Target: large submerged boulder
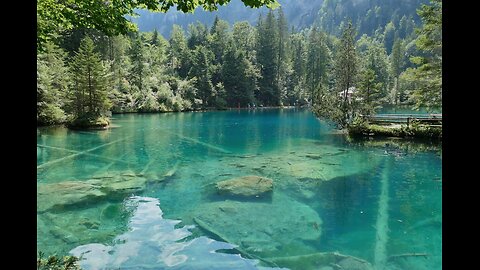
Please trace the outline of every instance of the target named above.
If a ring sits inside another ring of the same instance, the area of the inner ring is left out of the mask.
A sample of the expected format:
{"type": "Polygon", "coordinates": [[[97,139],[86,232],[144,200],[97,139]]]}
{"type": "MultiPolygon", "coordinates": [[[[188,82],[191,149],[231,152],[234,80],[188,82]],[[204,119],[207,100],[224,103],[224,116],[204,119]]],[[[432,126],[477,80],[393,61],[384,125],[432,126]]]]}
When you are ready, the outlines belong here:
{"type": "Polygon", "coordinates": [[[221,201],[204,204],[194,209],[192,213],[193,219],[198,226],[209,234],[215,236],[221,240],[238,245],[240,250],[250,253],[254,253],[258,255],[270,256],[281,253],[281,249],[288,249],[297,245],[299,241],[310,240],[319,240],[321,233],[321,226],[322,222],[316,211],[306,205],[290,199],[275,203],[244,202],[234,201],[221,201]]]}
{"type": "Polygon", "coordinates": [[[128,195],[140,192],[144,190],[147,180],[145,177],[128,172],[127,172],[109,177],[108,176],[102,177],[97,177],[94,179],[99,179],[101,182],[101,187],[104,191],[110,195],[128,195]]]}
{"type": "Polygon", "coordinates": [[[246,196],[244,197],[258,196],[273,190],[273,183],[272,179],[267,178],[258,176],[250,175],[231,179],[219,182],[216,185],[217,189],[220,194],[226,194],[238,196],[246,196]]]}
{"type": "Polygon", "coordinates": [[[64,182],[48,184],[39,184],[37,188],[37,211],[41,212],[52,209],[62,209],[63,207],[100,200],[107,195],[105,192],[100,189],[99,181],[64,181],[64,182]]]}
{"type": "Polygon", "coordinates": [[[104,199],[107,197],[124,196],[142,192],[146,186],[147,179],[140,175],[128,171],[119,173],[109,173],[95,176],[88,180],[82,181],[65,181],[57,183],[52,183],[46,184],[40,183],[37,187],[37,211],[40,212],[51,210],[61,210],[69,206],[94,203],[104,199]]]}

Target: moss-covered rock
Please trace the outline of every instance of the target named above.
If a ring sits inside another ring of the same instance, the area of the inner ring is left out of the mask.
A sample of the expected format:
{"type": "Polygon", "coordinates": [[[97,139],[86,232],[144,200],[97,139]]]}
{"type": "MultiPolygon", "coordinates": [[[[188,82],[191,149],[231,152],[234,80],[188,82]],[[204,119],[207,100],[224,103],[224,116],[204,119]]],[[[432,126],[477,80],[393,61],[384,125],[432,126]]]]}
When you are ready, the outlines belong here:
{"type": "Polygon", "coordinates": [[[220,194],[229,194],[231,195],[249,197],[254,196],[258,196],[273,190],[273,180],[268,178],[258,176],[250,175],[227,180],[219,182],[216,185],[217,189],[220,194]]]}

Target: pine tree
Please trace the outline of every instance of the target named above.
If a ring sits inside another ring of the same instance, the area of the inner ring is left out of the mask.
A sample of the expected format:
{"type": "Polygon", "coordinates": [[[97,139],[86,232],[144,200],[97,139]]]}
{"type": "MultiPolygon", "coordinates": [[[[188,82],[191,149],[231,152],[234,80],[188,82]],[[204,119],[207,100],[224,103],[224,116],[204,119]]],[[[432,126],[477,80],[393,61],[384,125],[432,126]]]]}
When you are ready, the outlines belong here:
{"type": "Polygon", "coordinates": [[[359,73],[358,89],[356,95],[357,98],[360,98],[361,104],[358,109],[360,113],[366,115],[370,115],[375,113],[375,109],[380,105],[380,93],[382,84],[377,81],[377,77],[374,70],[370,68],[366,68],[359,73]]]}
{"type": "Polygon", "coordinates": [[[312,105],[315,105],[315,103],[320,101],[319,98],[322,85],[326,80],[327,67],[329,64],[329,55],[328,48],[325,43],[325,37],[323,37],[322,33],[319,33],[315,26],[310,31],[308,39],[307,48],[307,61],[306,66],[308,67],[306,71],[306,84],[312,105]]]}
{"type": "Polygon", "coordinates": [[[209,47],[214,54],[215,55],[214,64],[220,64],[222,61],[222,57],[230,37],[228,32],[229,28],[229,25],[227,21],[221,20],[216,16],[213,24],[210,30],[209,47]]]}
{"type": "Polygon", "coordinates": [[[214,58],[212,62],[212,84],[216,85],[221,82],[221,67],[223,60],[223,56],[225,52],[227,44],[231,37],[230,33],[228,32],[229,28],[228,22],[221,20],[217,17],[215,17],[215,20],[210,30],[210,34],[208,37],[208,47],[214,55],[214,58]]]}
{"type": "Polygon", "coordinates": [[[206,25],[197,21],[197,23],[188,25],[189,33],[188,39],[187,40],[188,48],[192,50],[197,46],[207,46],[208,36],[208,30],[206,25]]]}
{"type": "Polygon", "coordinates": [[[359,79],[363,80],[368,69],[374,71],[374,83],[379,85],[380,88],[378,93],[375,98],[380,100],[373,100],[376,102],[378,101],[380,103],[385,102],[385,98],[387,97],[391,78],[390,73],[391,70],[390,65],[386,51],[382,43],[375,39],[364,35],[357,42],[357,48],[359,55],[359,69],[361,74],[359,79]]]}
{"type": "Polygon", "coordinates": [[[214,96],[214,85],[212,82],[212,68],[211,64],[213,60],[214,56],[212,52],[208,50],[205,46],[199,45],[193,50],[192,55],[192,64],[191,68],[189,72],[189,78],[196,78],[195,85],[197,89],[198,97],[202,100],[202,104],[204,108],[211,106],[215,106],[214,102],[212,99],[214,96]]]}
{"type": "Polygon", "coordinates": [[[159,44],[158,32],[156,28],[155,28],[153,32],[152,38],[150,42],[151,45],[158,46],[159,44]]]}
{"type": "Polygon", "coordinates": [[[145,65],[146,60],[144,56],[145,55],[145,51],[142,39],[139,34],[136,38],[134,38],[130,52],[130,58],[132,63],[132,67],[130,73],[130,80],[133,85],[136,86],[136,91],[142,92],[143,88],[143,82],[146,74],[145,65]]]}
{"type": "Polygon", "coordinates": [[[86,117],[90,120],[103,115],[108,111],[111,105],[108,95],[110,88],[108,81],[109,79],[106,68],[103,65],[99,53],[95,52],[95,47],[92,39],[87,36],[82,40],[78,51],[73,58],[72,69],[75,93],[73,97],[73,102],[75,105],[74,114],[77,119],[86,117]]]}
{"type": "Polygon", "coordinates": [[[253,64],[249,62],[244,51],[242,50],[236,50],[233,46],[229,46],[224,57],[224,62],[222,66],[222,80],[227,93],[227,104],[231,107],[245,107],[255,102],[254,96],[254,92],[257,87],[256,83],[259,75],[253,64]]]}
{"type": "Polygon", "coordinates": [[[133,111],[133,107],[129,98],[131,96],[129,84],[128,80],[126,79],[130,77],[131,64],[127,52],[130,46],[130,40],[124,36],[119,35],[112,38],[112,56],[113,60],[111,66],[113,88],[110,98],[112,102],[112,111],[117,112],[129,111],[133,111]]]}
{"type": "Polygon", "coordinates": [[[279,6],[277,13],[277,23],[276,21],[278,39],[277,64],[276,77],[275,81],[279,90],[279,103],[282,104],[283,100],[286,96],[286,90],[285,88],[287,71],[289,62],[287,58],[287,53],[288,47],[287,49],[288,42],[287,44],[288,34],[288,25],[283,9],[279,6]]]}
{"type": "Polygon", "coordinates": [[[291,48],[292,70],[290,92],[289,98],[290,104],[295,104],[306,97],[304,94],[305,83],[306,65],[306,58],[307,50],[305,42],[305,36],[299,33],[296,33],[291,35],[290,39],[291,43],[291,48]]]}
{"type": "Polygon", "coordinates": [[[393,96],[394,100],[394,104],[397,105],[399,100],[403,100],[403,95],[400,91],[400,84],[399,79],[401,72],[402,74],[404,64],[403,57],[404,53],[403,52],[403,45],[401,40],[397,39],[394,44],[392,50],[392,52],[390,58],[390,62],[392,73],[394,80],[395,84],[394,89],[394,94],[393,96]]]}
{"type": "Polygon", "coordinates": [[[71,83],[68,68],[65,63],[66,56],[66,52],[64,51],[56,45],[49,41],[44,44],[44,52],[38,54],[37,59],[37,124],[42,125],[62,124],[66,119],[66,115],[65,111],[66,107],[66,95],[71,83]]]}
{"type": "Polygon", "coordinates": [[[280,92],[276,81],[278,65],[277,61],[278,57],[278,35],[275,18],[273,12],[270,10],[265,19],[259,18],[257,29],[257,58],[261,73],[261,78],[259,82],[259,92],[256,98],[262,105],[273,105],[275,106],[280,104],[280,92]]]}
{"type": "Polygon", "coordinates": [[[416,107],[426,106],[428,108],[437,107],[442,105],[442,0],[431,0],[430,5],[423,5],[418,12],[423,22],[423,27],[417,30],[418,34],[416,42],[417,49],[424,54],[421,56],[415,56],[410,59],[417,67],[413,69],[407,70],[406,79],[415,82],[415,87],[413,90],[412,99],[414,100],[416,107]]]}
{"type": "Polygon", "coordinates": [[[342,31],[342,35],[339,46],[337,50],[335,66],[335,74],[337,91],[341,91],[342,95],[341,109],[343,114],[340,125],[345,126],[353,115],[352,114],[352,109],[349,103],[348,96],[351,87],[353,87],[355,82],[357,70],[357,58],[355,44],[355,32],[352,24],[350,21],[342,31]]]}
{"type": "Polygon", "coordinates": [[[385,27],[384,34],[383,42],[388,54],[390,54],[396,37],[396,30],[394,25],[393,22],[389,22],[385,27]]]}
{"type": "Polygon", "coordinates": [[[169,42],[170,43],[169,52],[169,57],[170,65],[178,74],[182,79],[186,78],[190,67],[190,52],[187,45],[187,41],[184,32],[181,27],[177,25],[173,25],[171,35],[169,42]]]}

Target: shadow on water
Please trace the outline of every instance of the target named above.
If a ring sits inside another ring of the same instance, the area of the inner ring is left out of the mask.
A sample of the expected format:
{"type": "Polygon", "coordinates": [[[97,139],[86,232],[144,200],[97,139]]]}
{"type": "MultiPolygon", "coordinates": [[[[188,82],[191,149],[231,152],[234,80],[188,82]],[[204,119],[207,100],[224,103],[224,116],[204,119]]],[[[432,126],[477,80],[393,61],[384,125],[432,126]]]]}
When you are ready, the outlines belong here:
{"type": "Polygon", "coordinates": [[[372,226],[375,222],[376,213],[370,210],[372,205],[375,205],[379,191],[379,186],[375,174],[375,170],[371,172],[339,177],[323,182],[316,187],[315,194],[308,202],[319,214],[322,219],[322,236],[320,241],[309,243],[315,246],[318,250],[325,251],[331,251],[342,250],[344,253],[364,258],[371,259],[371,254],[364,252],[371,249],[365,246],[372,246],[375,238],[375,232],[372,226]]]}

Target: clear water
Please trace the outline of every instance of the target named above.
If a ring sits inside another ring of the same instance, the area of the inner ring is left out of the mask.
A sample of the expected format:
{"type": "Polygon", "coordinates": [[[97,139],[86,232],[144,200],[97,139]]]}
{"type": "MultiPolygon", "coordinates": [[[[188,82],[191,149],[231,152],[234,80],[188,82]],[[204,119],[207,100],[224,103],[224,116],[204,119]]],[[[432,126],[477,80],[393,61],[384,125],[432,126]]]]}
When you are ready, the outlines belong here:
{"type": "MultiPolygon", "coordinates": [[[[106,196],[94,199],[86,198],[77,203],[44,210],[40,204],[45,204],[45,198],[38,197],[37,228],[37,249],[47,253],[83,255],[82,266],[86,269],[259,269],[263,267],[283,267],[291,269],[319,269],[298,257],[302,255],[335,252],[369,261],[375,269],[442,269],[442,166],[441,145],[398,141],[352,141],[337,133],[307,110],[289,109],[266,109],[253,111],[244,110],[236,111],[113,115],[114,128],[100,131],[73,131],[62,128],[38,128],[37,139],[37,185],[39,191],[48,186],[55,189],[63,182],[79,181],[85,183],[100,175],[141,174],[148,180],[143,188],[118,196],[106,196]],[[244,175],[256,175],[274,179],[273,191],[270,195],[244,199],[217,194],[214,183],[244,175]],[[195,220],[207,220],[210,226],[202,229],[195,220]],[[286,257],[291,263],[283,264],[277,259],[286,257]]],[[[63,191],[50,193],[47,203],[56,202],[63,191]]]]}

